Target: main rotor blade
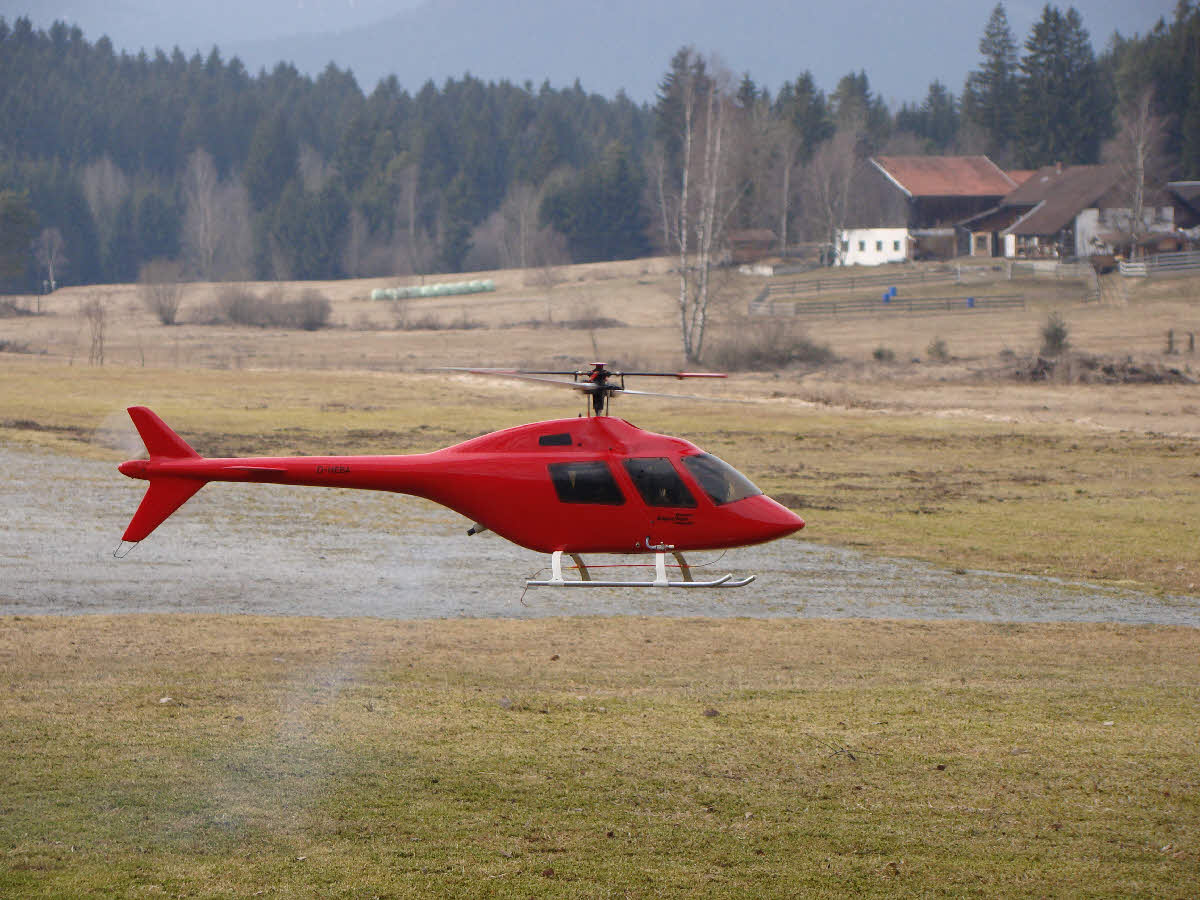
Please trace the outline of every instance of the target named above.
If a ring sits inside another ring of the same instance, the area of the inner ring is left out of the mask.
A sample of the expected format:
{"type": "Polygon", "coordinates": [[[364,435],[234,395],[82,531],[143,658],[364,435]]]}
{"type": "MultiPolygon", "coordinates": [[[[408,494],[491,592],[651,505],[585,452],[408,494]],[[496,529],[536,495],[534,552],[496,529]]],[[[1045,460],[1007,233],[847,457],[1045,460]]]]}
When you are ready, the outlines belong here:
{"type": "Polygon", "coordinates": [[[628,371],[624,372],[615,372],[611,374],[623,376],[656,377],[666,377],[679,379],[690,378],[718,378],[723,379],[728,377],[726,373],[690,372],[635,372],[628,371]]]}
{"type": "Polygon", "coordinates": [[[731,398],[713,397],[709,397],[697,395],[687,395],[674,393],[652,392],[630,389],[610,388],[611,392],[615,394],[626,394],[678,399],[684,399],[701,401],[720,402],[742,402],[731,398]]]}
{"type": "Polygon", "coordinates": [[[552,378],[538,377],[544,374],[574,375],[574,372],[532,373],[521,370],[501,369],[487,369],[463,367],[439,367],[443,370],[456,371],[487,376],[498,376],[549,385],[554,385],[588,393],[592,393],[599,389],[600,385],[592,382],[568,382],[552,378]]]}

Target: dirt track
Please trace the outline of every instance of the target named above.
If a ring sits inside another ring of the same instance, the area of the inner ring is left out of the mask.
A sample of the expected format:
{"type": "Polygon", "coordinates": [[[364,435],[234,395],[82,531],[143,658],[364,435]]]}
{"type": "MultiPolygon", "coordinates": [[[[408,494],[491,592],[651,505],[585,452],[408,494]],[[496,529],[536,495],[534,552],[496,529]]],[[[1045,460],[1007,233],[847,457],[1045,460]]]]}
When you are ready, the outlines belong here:
{"type": "Polygon", "coordinates": [[[587,590],[529,591],[522,602],[522,586],[547,560],[490,534],[468,538],[464,519],[416,498],[359,492],[231,484],[210,485],[124,560],[111,555],[142,494],[142,486],[118,475],[115,466],[0,446],[0,463],[7,474],[0,514],[7,540],[0,558],[0,615],[191,612],[403,618],[498,617],[597,614],[741,616],[874,617],[922,619],[960,618],[991,621],[1109,621],[1200,626],[1200,597],[1162,598],[1080,583],[978,572],[956,572],[916,562],[878,558],[795,539],[730,552],[709,570],[758,573],[756,584],[730,591],[587,590]]]}

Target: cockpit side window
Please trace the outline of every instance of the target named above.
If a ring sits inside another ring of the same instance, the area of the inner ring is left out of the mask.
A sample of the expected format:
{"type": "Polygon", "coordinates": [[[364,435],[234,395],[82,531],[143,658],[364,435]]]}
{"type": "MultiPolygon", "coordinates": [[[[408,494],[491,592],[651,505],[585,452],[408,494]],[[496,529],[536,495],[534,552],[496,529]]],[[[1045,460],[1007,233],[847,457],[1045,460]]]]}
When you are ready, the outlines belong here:
{"type": "Polygon", "coordinates": [[[703,454],[684,457],[680,460],[716,505],[721,505],[764,493],[749,480],[749,479],[720,459],[710,454],[703,454]]]}
{"type": "Polygon", "coordinates": [[[697,502],[667,458],[658,458],[633,458],[625,460],[624,465],[633,483],[648,506],[657,507],[695,507],[697,502]]]}
{"type": "Polygon", "coordinates": [[[605,461],[596,461],[552,463],[547,466],[560,501],[567,503],[621,505],[626,501],[605,461]]]}

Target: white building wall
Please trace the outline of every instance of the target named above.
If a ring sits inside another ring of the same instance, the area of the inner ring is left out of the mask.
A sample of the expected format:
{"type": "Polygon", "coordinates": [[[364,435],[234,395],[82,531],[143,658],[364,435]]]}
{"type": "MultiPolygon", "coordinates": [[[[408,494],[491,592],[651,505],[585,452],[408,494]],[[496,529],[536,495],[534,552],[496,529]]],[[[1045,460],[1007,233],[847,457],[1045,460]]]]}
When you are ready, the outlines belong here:
{"type": "MultiPolygon", "coordinates": [[[[1080,212],[1075,221],[1075,256],[1089,256],[1097,252],[1098,247],[1102,253],[1112,250],[1098,237],[1099,233],[1116,231],[1129,232],[1134,212],[1129,208],[1108,208],[1102,211],[1094,207],[1080,212]]],[[[1174,231],[1174,207],[1157,208],[1148,206],[1143,211],[1143,230],[1152,233],[1170,233],[1174,231]]]]}
{"type": "Polygon", "coordinates": [[[839,237],[840,243],[839,265],[879,265],[887,263],[904,261],[910,258],[910,240],[907,228],[865,228],[841,230],[839,237]]]}
{"type": "Polygon", "coordinates": [[[1075,257],[1083,257],[1090,256],[1097,252],[1098,236],[1102,228],[1101,218],[1099,209],[1093,208],[1083,209],[1075,218],[1074,237],[1075,241],[1074,252],[1075,257]]]}

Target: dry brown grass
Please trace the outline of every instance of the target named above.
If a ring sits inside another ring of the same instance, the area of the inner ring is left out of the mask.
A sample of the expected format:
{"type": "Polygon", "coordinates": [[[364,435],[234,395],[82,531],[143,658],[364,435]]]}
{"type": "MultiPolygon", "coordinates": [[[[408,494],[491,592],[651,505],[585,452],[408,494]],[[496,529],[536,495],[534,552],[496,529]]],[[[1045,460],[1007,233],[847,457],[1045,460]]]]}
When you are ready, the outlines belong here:
{"type": "MultiPolygon", "coordinates": [[[[235,368],[292,367],[323,369],[357,368],[398,370],[473,362],[503,365],[589,360],[598,352],[605,358],[671,365],[679,364],[676,303],[678,284],[667,259],[561,267],[561,279],[551,284],[511,271],[472,274],[493,279],[499,290],[491,294],[410,301],[408,318],[434,317],[449,323],[464,316],[485,326],[485,331],[437,334],[395,332],[395,314],[388,302],[368,300],[372,288],[394,285],[405,279],[379,279],[281,285],[245,285],[244,290],[264,296],[277,292],[286,297],[317,289],[333,302],[332,330],[318,334],[189,324],[199,312],[215,303],[224,285],[193,284],[185,288],[178,327],[164,328],[138,300],[136,285],[68,288],[40,300],[48,315],[5,322],[9,336],[59,361],[86,361],[88,345],[78,314],[81,301],[100,300],[108,308],[107,361],[127,365],[235,368]],[[503,327],[530,321],[586,320],[599,317],[618,320],[624,327],[547,332],[542,328],[503,327]]],[[[1081,304],[1079,284],[1029,281],[933,287],[927,293],[1020,292],[1028,297],[1028,309],[974,314],[812,317],[800,323],[810,338],[852,362],[866,362],[881,345],[893,350],[898,360],[923,359],[932,338],[942,337],[951,356],[990,364],[1001,351],[1035,352],[1048,311],[1062,312],[1070,328],[1072,345],[1091,353],[1163,357],[1168,328],[1186,340],[1186,333],[1200,331],[1200,279],[1145,282],[1112,282],[1105,304],[1081,304]]],[[[767,281],[759,277],[731,275],[722,279],[714,306],[713,345],[742,327],[740,320],[748,302],[767,281]]]]}
{"type": "Polygon", "coordinates": [[[1200,677],[1192,629],[1105,626],[750,620],[571,619],[416,622],[249,618],[245,617],[99,617],[0,619],[0,769],[0,893],[10,896],[691,896],[1078,896],[1193,896],[1200,890],[1194,714],[1200,677]]]}

